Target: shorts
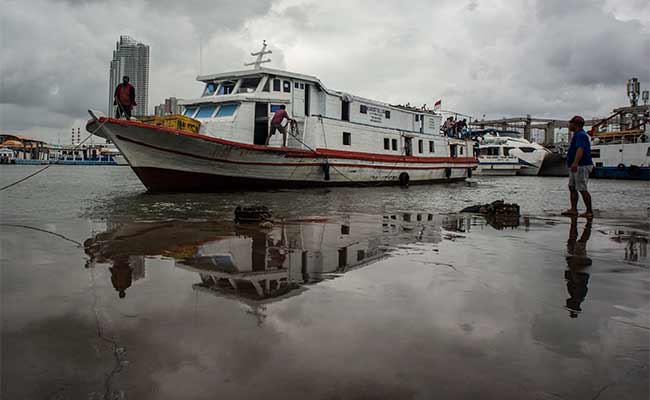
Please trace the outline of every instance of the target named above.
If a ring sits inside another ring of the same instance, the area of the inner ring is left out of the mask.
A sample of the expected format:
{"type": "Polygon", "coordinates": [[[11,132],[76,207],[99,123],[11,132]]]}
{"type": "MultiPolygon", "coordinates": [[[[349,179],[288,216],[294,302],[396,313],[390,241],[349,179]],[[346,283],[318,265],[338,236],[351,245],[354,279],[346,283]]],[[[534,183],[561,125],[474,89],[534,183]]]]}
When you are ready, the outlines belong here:
{"type": "Polygon", "coordinates": [[[571,191],[580,191],[578,192],[588,191],[588,183],[589,175],[593,169],[593,165],[585,165],[583,166],[578,166],[578,170],[575,172],[569,171],[569,181],[568,186],[571,191]]]}
{"type": "Polygon", "coordinates": [[[286,132],[286,128],[279,124],[272,124],[270,130],[269,136],[270,136],[274,135],[276,130],[277,130],[281,133],[285,134],[286,132]]]}

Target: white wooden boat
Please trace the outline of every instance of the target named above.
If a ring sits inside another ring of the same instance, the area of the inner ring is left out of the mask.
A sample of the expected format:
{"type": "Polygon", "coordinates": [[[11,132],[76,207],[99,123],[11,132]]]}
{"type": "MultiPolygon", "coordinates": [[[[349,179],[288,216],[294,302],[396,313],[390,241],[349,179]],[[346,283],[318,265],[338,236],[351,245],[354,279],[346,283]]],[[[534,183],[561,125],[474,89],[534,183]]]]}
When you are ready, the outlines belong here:
{"type": "Polygon", "coordinates": [[[507,139],[495,139],[493,140],[484,140],[479,146],[478,163],[477,174],[487,176],[513,176],[517,174],[522,167],[517,156],[508,154],[512,148],[506,145],[507,139]]]}
{"type": "Polygon", "coordinates": [[[196,77],[206,85],[201,97],[183,102],[186,116],[202,122],[198,133],[101,116],[88,122],[86,129],[106,138],[116,145],[145,186],[151,191],[221,191],[241,188],[339,186],[367,186],[459,180],[465,179],[477,165],[472,150],[472,142],[453,139],[440,135],[440,115],[431,110],[382,103],[326,88],[316,77],[263,67],[261,57],[269,52],[263,47],[253,69],[196,77]],[[265,145],[271,118],[280,105],[285,105],[290,116],[297,120],[296,129],[284,144],[281,135],[276,135],[265,145]]]}

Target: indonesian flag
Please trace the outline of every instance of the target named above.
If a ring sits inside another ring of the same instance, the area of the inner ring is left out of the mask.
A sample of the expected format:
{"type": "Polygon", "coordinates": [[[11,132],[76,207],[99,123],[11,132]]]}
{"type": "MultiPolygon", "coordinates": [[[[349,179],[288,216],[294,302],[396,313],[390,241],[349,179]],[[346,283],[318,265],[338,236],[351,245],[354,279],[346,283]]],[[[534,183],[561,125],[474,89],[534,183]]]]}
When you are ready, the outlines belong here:
{"type": "Polygon", "coordinates": [[[439,100],[437,100],[434,104],[434,105],[433,109],[435,110],[439,110],[441,107],[442,102],[440,98],[439,100]]]}

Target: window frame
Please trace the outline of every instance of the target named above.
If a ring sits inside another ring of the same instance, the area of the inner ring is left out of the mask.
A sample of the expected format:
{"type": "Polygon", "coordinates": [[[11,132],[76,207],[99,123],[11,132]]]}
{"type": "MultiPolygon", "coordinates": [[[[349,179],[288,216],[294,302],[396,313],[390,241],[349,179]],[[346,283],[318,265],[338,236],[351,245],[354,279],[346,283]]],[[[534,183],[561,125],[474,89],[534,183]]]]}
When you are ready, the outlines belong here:
{"type": "Polygon", "coordinates": [[[291,80],[283,80],[282,87],[282,92],[285,93],[291,93],[291,80]]]}
{"type": "Polygon", "coordinates": [[[367,114],[368,110],[368,109],[367,105],[363,104],[360,104],[359,113],[362,114],[367,114]]]}
{"type": "Polygon", "coordinates": [[[281,92],[282,90],[282,80],[278,78],[273,78],[272,87],[272,91],[277,92],[281,92]]]}
{"type": "Polygon", "coordinates": [[[424,153],[424,140],[422,139],[418,139],[418,153],[420,154],[424,153]]]}
{"type": "Polygon", "coordinates": [[[221,107],[217,104],[203,104],[198,107],[198,111],[195,112],[195,117],[193,118],[212,118],[218,110],[221,107]],[[204,107],[209,108],[214,108],[211,113],[207,116],[202,116],[198,115],[201,114],[202,110],[204,107]]]}
{"type": "Polygon", "coordinates": [[[390,110],[384,110],[384,113],[385,119],[390,119],[391,117],[391,115],[390,110]]]}
{"type": "Polygon", "coordinates": [[[435,141],[431,140],[429,140],[429,153],[435,153],[435,141]]]}
{"type": "Polygon", "coordinates": [[[343,145],[347,146],[351,146],[351,132],[342,131],[342,139],[343,145]]]}
{"type": "Polygon", "coordinates": [[[390,138],[384,138],[384,150],[389,150],[391,149],[390,138]]]}
{"type": "Polygon", "coordinates": [[[391,149],[394,151],[399,151],[398,140],[396,138],[392,138],[394,139],[391,139],[391,149]]]}
{"type": "Polygon", "coordinates": [[[214,114],[214,118],[220,118],[233,117],[236,113],[239,107],[239,103],[223,103],[225,104],[220,104],[218,109],[216,113],[214,114]],[[219,115],[224,107],[225,106],[235,106],[235,107],[231,114],[225,115],[219,115]]]}
{"type": "Polygon", "coordinates": [[[183,113],[183,115],[188,117],[191,118],[195,115],[200,107],[198,106],[188,106],[190,107],[185,107],[185,109],[183,113]],[[192,113],[190,114],[186,114],[189,109],[194,109],[192,113]]]}

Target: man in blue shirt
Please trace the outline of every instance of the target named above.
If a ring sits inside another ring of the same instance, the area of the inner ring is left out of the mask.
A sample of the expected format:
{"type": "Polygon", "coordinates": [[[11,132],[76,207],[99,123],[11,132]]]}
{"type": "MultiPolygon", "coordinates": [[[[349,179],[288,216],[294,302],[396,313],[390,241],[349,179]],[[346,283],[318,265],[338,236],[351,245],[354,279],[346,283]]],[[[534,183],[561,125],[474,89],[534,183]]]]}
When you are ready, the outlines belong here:
{"type": "Polygon", "coordinates": [[[586,212],[580,215],[587,218],[593,218],[593,213],[591,196],[587,188],[588,178],[593,168],[593,164],[591,156],[590,139],[586,132],[583,129],[585,122],[581,116],[574,116],[569,122],[569,131],[573,132],[573,136],[571,140],[566,159],[567,165],[570,169],[569,176],[569,184],[571,208],[563,212],[562,215],[574,216],[578,215],[577,207],[578,199],[578,193],[579,191],[586,206],[586,212]]]}

